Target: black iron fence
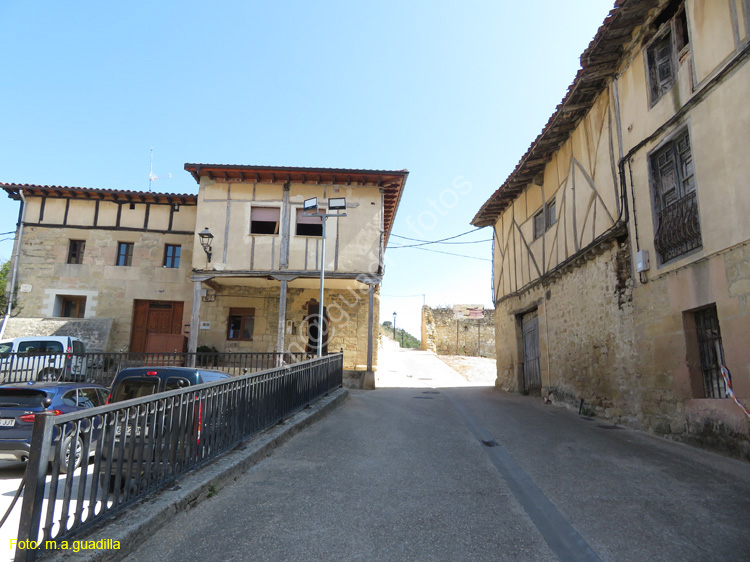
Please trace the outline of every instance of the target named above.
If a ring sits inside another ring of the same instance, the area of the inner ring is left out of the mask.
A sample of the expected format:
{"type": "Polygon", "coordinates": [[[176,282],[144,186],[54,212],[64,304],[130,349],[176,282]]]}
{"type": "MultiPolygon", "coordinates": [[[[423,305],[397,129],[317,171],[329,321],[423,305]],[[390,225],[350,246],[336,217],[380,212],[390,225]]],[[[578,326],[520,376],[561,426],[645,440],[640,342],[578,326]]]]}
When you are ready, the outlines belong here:
{"type": "Polygon", "coordinates": [[[0,355],[0,383],[29,381],[34,380],[58,380],[78,382],[88,381],[109,386],[119,369],[129,367],[158,366],[195,366],[224,371],[235,376],[268,369],[309,359],[311,355],[303,353],[241,353],[209,352],[187,353],[124,353],[54,353],[42,354],[8,353],[0,355]]]}
{"type": "Polygon", "coordinates": [[[26,480],[15,561],[32,561],[39,553],[57,548],[104,518],[120,511],[148,493],[168,485],[181,475],[205,463],[251,436],[300,410],[317,398],[342,386],[343,354],[339,353],[268,370],[63,415],[37,415],[34,424],[31,452],[26,472],[26,480]]]}

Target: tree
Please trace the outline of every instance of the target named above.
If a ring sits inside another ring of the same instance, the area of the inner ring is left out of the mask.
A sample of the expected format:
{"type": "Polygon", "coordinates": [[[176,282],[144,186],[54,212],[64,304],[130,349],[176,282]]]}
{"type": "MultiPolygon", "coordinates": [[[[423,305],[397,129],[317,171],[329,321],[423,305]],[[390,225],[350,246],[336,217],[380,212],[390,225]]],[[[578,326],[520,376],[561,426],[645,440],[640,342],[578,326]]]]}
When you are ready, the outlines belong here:
{"type": "Polygon", "coordinates": [[[7,308],[8,300],[7,301],[6,288],[10,274],[10,270],[11,260],[7,259],[0,267],[0,306],[2,309],[2,313],[4,314],[7,308]]]}

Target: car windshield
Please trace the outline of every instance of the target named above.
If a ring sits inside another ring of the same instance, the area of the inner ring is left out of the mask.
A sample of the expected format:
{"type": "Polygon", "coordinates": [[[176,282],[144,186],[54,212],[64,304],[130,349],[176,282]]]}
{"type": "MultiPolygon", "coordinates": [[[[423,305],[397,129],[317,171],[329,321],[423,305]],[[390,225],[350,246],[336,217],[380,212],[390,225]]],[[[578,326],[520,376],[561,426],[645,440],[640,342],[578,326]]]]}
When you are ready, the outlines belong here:
{"type": "Polygon", "coordinates": [[[30,341],[28,342],[23,342],[19,343],[18,350],[19,353],[24,353],[32,355],[63,353],[63,347],[61,343],[56,341],[30,341]]]}
{"type": "Polygon", "coordinates": [[[17,389],[0,389],[0,407],[14,407],[37,408],[42,407],[42,402],[46,395],[45,391],[28,389],[17,389]]]}
{"type": "Polygon", "coordinates": [[[147,379],[124,379],[117,388],[112,398],[111,402],[117,402],[150,395],[156,393],[158,389],[159,379],[155,377],[147,379]]]}

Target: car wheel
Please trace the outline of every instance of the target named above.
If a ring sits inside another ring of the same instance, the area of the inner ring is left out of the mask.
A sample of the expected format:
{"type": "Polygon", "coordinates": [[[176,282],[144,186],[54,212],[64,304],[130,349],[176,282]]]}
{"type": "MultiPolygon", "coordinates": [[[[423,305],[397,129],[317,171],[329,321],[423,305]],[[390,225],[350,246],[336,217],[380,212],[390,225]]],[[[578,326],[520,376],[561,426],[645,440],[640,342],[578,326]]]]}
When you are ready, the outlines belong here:
{"type": "Polygon", "coordinates": [[[53,369],[46,369],[38,373],[37,377],[37,381],[44,382],[52,382],[57,381],[59,374],[57,370],[53,369]]]}
{"type": "Polygon", "coordinates": [[[72,469],[74,470],[81,465],[83,449],[83,441],[79,436],[76,440],[75,447],[72,446],[73,442],[73,436],[69,436],[65,440],[61,447],[60,454],[60,466],[59,471],[62,475],[68,473],[70,455],[74,454],[75,456],[72,469]]]}

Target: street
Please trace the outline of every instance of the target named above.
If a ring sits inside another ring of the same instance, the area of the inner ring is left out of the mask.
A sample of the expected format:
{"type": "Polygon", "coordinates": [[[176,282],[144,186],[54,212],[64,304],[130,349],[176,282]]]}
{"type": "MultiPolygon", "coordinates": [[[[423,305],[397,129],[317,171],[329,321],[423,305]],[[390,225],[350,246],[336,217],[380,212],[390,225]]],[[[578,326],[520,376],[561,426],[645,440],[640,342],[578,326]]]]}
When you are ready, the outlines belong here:
{"type": "Polygon", "coordinates": [[[475,386],[428,352],[401,350],[381,352],[377,391],[353,391],[348,401],[326,418],[302,432],[217,495],[173,519],[135,550],[126,560],[194,561],[207,559],[288,561],[299,560],[598,560],[613,561],[696,560],[747,560],[750,522],[750,465],[596,420],[587,420],[565,409],[543,404],[538,398],[509,395],[486,386],[475,386]]]}

